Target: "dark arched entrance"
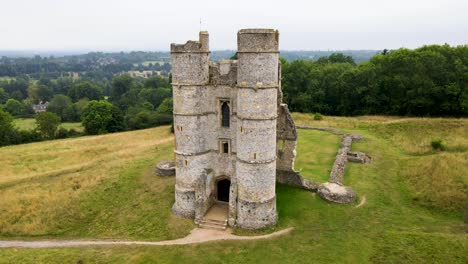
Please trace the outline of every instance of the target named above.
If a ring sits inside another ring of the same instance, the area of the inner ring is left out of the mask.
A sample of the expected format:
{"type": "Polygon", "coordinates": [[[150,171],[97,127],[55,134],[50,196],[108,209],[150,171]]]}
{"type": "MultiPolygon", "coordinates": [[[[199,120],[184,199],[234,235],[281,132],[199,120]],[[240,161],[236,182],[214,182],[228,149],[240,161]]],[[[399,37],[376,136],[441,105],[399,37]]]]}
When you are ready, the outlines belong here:
{"type": "Polygon", "coordinates": [[[222,179],[217,182],[217,199],[218,201],[229,202],[230,184],[230,180],[228,179],[222,179]]]}

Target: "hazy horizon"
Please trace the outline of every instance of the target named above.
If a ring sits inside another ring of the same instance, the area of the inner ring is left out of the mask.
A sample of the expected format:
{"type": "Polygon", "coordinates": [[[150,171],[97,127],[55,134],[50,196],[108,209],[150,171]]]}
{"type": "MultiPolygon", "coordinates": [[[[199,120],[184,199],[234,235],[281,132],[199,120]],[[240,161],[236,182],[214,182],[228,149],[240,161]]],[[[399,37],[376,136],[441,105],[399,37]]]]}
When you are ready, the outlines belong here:
{"type": "Polygon", "coordinates": [[[331,0],[324,2],[317,2],[294,0],[286,1],[254,1],[240,0],[232,5],[223,5],[216,1],[191,1],[157,2],[149,0],[103,0],[99,1],[85,0],[20,0],[10,1],[0,0],[2,9],[7,11],[0,16],[0,30],[3,36],[0,45],[0,51],[68,52],[73,51],[83,52],[98,51],[108,52],[131,51],[168,51],[170,43],[183,43],[187,40],[196,40],[200,29],[209,31],[211,50],[236,50],[236,32],[242,28],[274,28],[280,30],[280,49],[290,51],[375,50],[404,48],[416,48],[424,45],[437,44],[461,45],[468,43],[468,1],[454,0],[377,1],[367,0],[347,1],[331,0]]]}

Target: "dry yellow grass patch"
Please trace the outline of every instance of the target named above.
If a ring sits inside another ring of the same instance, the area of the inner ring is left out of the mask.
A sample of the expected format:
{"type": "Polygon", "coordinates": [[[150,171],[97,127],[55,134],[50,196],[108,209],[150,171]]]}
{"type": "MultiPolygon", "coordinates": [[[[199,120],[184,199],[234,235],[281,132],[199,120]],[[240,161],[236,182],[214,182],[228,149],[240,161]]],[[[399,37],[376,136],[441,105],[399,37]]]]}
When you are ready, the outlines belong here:
{"type": "Polygon", "coordinates": [[[428,205],[435,206],[440,208],[456,210],[462,210],[466,207],[468,199],[468,152],[462,153],[443,153],[436,155],[430,155],[416,158],[409,161],[409,165],[404,174],[410,183],[410,188],[412,192],[414,199],[419,200],[428,205]]]}
{"type": "Polygon", "coordinates": [[[102,182],[117,177],[120,172],[137,160],[147,159],[153,156],[158,145],[165,145],[172,144],[173,137],[169,132],[169,128],[165,126],[159,128],[112,134],[51,141],[0,148],[0,212],[0,232],[4,234],[18,234],[39,235],[47,233],[54,224],[49,222],[58,217],[73,217],[66,214],[80,205],[73,202],[81,193],[91,189],[102,182]]]}
{"type": "Polygon", "coordinates": [[[67,174],[86,171],[95,167],[104,166],[110,162],[116,161],[120,164],[124,160],[139,157],[159,144],[171,141],[172,138],[166,126],[160,128],[112,134],[101,136],[91,136],[72,139],[58,140],[0,148],[0,185],[0,189],[4,184],[10,185],[21,180],[67,174]]]}

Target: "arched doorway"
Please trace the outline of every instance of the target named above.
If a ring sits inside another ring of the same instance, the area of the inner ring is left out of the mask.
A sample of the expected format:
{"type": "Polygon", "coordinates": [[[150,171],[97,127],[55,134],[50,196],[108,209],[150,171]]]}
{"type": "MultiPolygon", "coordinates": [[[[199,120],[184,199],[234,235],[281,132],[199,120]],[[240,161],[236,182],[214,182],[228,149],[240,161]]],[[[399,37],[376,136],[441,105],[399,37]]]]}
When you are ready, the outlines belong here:
{"type": "Polygon", "coordinates": [[[228,179],[222,179],[217,182],[217,199],[218,201],[229,202],[230,186],[230,180],[228,179]]]}

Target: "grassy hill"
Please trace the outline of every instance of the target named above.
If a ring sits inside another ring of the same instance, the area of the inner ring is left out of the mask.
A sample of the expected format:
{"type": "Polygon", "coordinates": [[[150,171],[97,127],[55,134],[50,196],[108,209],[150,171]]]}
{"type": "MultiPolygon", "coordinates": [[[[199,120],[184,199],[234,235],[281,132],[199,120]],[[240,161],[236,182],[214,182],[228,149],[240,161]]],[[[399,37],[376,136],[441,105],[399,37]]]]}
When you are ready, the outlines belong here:
{"type": "MultiPolygon", "coordinates": [[[[235,241],[215,242],[197,245],[156,247],[146,246],[74,248],[68,249],[0,249],[0,263],[72,263],[81,262],[128,263],[175,262],[210,263],[466,263],[468,242],[463,215],[467,200],[468,142],[467,119],[419,119],[375,117],[359,117],[355,118],[327,117],[321,121],[314,121],[311,115],[294,113],[295,123],[334,127],[345,131],[363,134],[367,140],[353,144],[353,150],[368,152],[374,159],[371,165],[348,164],[344,184],[351,186],[358,194],[360,199],[367,197],[365,206],[328,204],[313,193],[281,185],[277,185],[278,226],[258,232],[236,230],[240,235],[270,232],[294,225],[295,230],[286,236],[264,241],[235,241]],[[446,151],[433,151],[429,142],[437,138],[445,140],[446,151]]],[[[169,211],[173,202],[174,178],[161,178],[153,175],[154,164],[160,160],[172,158],[173,138],[167,126],[151,129],[105,135],[44,142],[0,148],[0,239],[75,238],[109,238],[151,240],[170,239],[185,236],[194,226],[192,221],[173,216],[169,211]]],[[[326,180],[340,140],[337,136],[318,131],[300,130],[297,162],[295,166],[305,177],[321,181],[326,180]]]]}

